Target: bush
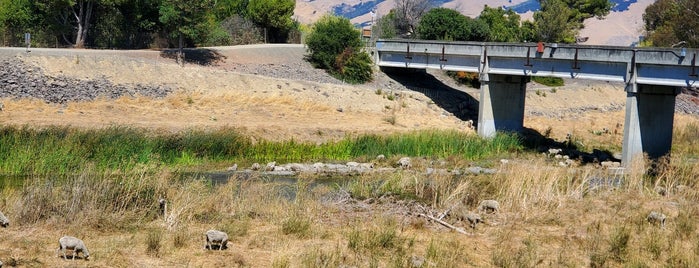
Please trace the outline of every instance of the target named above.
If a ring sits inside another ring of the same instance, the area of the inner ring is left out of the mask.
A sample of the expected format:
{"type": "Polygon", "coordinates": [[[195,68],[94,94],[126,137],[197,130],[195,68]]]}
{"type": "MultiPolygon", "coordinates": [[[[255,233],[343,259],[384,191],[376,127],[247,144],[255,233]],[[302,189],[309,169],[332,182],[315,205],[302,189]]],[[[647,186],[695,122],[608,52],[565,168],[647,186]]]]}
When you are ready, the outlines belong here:
{"type": "Polygon", "coordinates": [[[480,85],[479,74],[477,73],[461,71],[447,71],[447,75],[451,77],[459,83],[462,84],[471,86],[473,88],[480,88],[480,85]]]}
{"type": "Polygon", "coordinates": [[[355,84],[370,81],[372,78],[372,71],[371,67],[372,61],[370,57],[366,52],[360,51],[356,51],[351,48],[347,48],[341,54],[337,56],[335,63],[335,73],[338,79],[340,79],[346,82],[355,84]]]}
{"type": "Polygon", "coordinates": [[[532,81],[536,82],[543,85],[550,86],[554,86],[558,87],[564,85],[564,81],[562,78],[550,77],[532,77],[532,81]]]}
{"type": "Polygon", "coordinates": [[[462,14],[455,10],[446,8],[434,8],[427,12],[421,19],[417,28],[417,33],[421,39],[430,40],[469,41],[484,41],[488,33],[488,26],[482,21],[473,19],[462,14]]]}
{"type": "Polygon", "coordinates": [[[348,19],[331,15],[326,15],[316,22],[311,32],[306,40],[306,44],[309,52],[308,59],[315,67],[327,70],[338,78],[351,83],[362,83],[371,80],[372,71],[371,66],[371,59],[369,55],[361,50],[361,45],[360,32],[351,23],[348,19]]]}

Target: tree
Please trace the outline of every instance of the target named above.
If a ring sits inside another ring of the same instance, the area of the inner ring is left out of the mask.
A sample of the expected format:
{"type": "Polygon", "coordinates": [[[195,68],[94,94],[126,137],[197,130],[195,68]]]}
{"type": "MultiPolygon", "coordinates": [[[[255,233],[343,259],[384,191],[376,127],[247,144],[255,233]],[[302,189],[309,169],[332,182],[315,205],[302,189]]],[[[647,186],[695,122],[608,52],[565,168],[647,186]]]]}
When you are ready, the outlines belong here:
{"type": "Polygon", "coordinates": [[[43,22],[49,24],[48,27],[54,29],[62,38],[66,43],[78,48],[84,48],[88,37],[88,33],[92,24],[94,8],[100,5],[105,1],[93,0],[39,0],[34,2],[38,14],[44,18],[43,22]]]}
{"type": "Polygon", "coordinates": [[[487,25],[489,29],[488,36],[486,37],[486,41],[497,42],[518,42],[522,40],[520,25],[520,17],[514,11],[510,10],[505,11],[502,7],[495,8],[491,8],[486,5],[483,10],[477,18],[478,21],[481,21],[487,25]]]}
{"type": "Polygon", "coordinates": [[[33,19],[32,12],[32,8],[29,0],[0,0],[0,25],[3,31],[3,41],[9,44],[6,45],[18,45],[24,40],[20,36],[29,28],[33,19]],[[8,36],[10,40],[7,40],[8,36]]]}
{"type": "Polygon", "coordinates": [[[163,0],[159,10],[160,15],[159,20],[165,25],[166,29],[170,31],[171,35],[177,36],[179,42],[178,61],[183,64],[184,53],[183,55],[184,37],[194,38],[201,33],[198,30],[197,25],[203,21],[206,17],[207,11],[213,7],[213,3],[212,0],[163,0]]]}
{"type": "Polygon", "coordinates": [[[397,30],[395,22],[396,22],[395,14],[395,10],[391,9],[387,15],[379,17],[376,21],[374,25],[372,25],[372,30],[375,36],[379,38],[393,38],[397,37],[397,30]]]}
{"type": "Polygon", "coordinates": [[[359,30],[355,29],[349,20],[342,17],[331,15],[323,15],[314,25],[306,40],[306,44],[309,52],[308,59],[312,64],[318,68],[325,69],[339,78],[349,82],[356,83],[366,82],[371,79],[371,59],[367,53],[361,50],[361,42],[359,30]]]}
{"type": "Polygon", "coordinates": [[[293,25],[293,20],[291,19],[295,6],[295,0],[250,0],[247,6],[247,10],[248,14],[252,20],[266,29],[270,37],[276,42],[287,38],[280,36],[285,34],[293,25]]]}
{"type": "Polygon", "coordinates": [[[691,47],[699,47],[699,10],[699,1],[695,0],[659,0],[647,7],[643,16],[646,35],[646,41],[648,45],[664,47],[680,46],[691,47]]]}
{"type": "Polygon", "coordinates": [[[395,25],[401,35],[408,36],[414,36],[418,24],[423,16],[432,8],[429,0],[395,0],[395,25]]]}
{"type": "Polygon", "coordinates": [[[488,31],[486,25],[473,19],[469,18],[455,10],[446,8],[434,8],[427,12],[422,18],[417,28],[417,33],[421,39],[430,40],[475,41],[482,41],[488,31]]]}
{"type": "Polygon", "coordinates": [[[575,40],[575,35],[577,31],[569,21],[573,12],[562,0],[541,0],[541,10],[534,13],[534,19],[538,41],[549,42],[556,42],[573,43],[575,40]]]}
{"type": "Polygon", "coordinates": [[[161,30],[161,25],[159,21],[159,12],[160,0],[117,0],[109,3],[105,2],[94,10],[96,17],[88,42],[95,46],[105,48],[147,48],[152,43],[154,34],[161,30]]]}

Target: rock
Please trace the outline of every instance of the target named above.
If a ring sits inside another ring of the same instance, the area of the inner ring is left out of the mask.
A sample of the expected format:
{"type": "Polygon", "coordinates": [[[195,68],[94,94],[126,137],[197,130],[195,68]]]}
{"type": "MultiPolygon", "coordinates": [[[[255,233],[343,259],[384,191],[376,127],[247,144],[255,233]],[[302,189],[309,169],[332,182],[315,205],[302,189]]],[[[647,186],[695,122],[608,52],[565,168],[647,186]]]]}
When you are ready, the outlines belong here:
{"type": "Polygon", "coordinates": [[[41,69],[32,70],[25,63],[18,59],[5,59],[0,62],[0,74],[2,74],[0,84],[0,98],[35,98],[43,100],[49,103],[64,103],[74,101],[88,101],[103,97],[110,99],[115,99],[124,96],[134,96],[139,95],[148,97],[161,98],[174,91],[168,87],[157,85],[124,85],[114,84],[104,78],[100,79],[84,80],[77,79],[61,76],[56,77],[45,75],[41,69]]]}

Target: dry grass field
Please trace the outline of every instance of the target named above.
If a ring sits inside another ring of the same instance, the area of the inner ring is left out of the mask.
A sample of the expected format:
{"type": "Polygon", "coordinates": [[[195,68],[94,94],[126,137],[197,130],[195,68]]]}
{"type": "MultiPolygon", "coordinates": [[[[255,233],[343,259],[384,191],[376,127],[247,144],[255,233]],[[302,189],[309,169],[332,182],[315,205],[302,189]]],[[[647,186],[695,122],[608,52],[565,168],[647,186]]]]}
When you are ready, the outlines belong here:
{"type": "MultiPolygon", "coordinates": [[[[301,176],[296,182],[285,184],[254,175],[215,187],[195,178],[182,179],[166,168],[146,166],[124,173],[116,172],[95,180],[88,169],[60,185],[54,185],[49,178],[32,178],[19,189],[5,189],[0,195],[0,209],[13,221],[8,228],[0,228],[0,259],[6,267],[450,267],[690,267],[699,266],[699,184],[699,164],[678,154],[652,179],[639,172],[629,172],[623,182],[607,181],[609,172],[595,164],[561,167],[557,159],[533,153],[512,156],[504,162],[471,163],[462,159],[444,159],[444,163],[428,158],[415,158],[412,169],[392,173],[359,175],[346,182],[328,181],[325,177],[301,176]],[[453,213],[444,220],[466,231],[464,235],[419,215],[436,215],[449,209],[475,211],[480,199],[498,199],[501,209],[493,214],[482,214],[484,222],[472,230],[453,213]],[[58,238],[67,234],[82,238],[90,251],[90,261],[57,258],[58,238]],[[466,175],[457,178],[441,173],[426,174],[427,168],[457,169],[481,164],[499,170],[494,174],[466,175]],[[204,251],[204,231],[214,228],[226,231],[230,238],[228,249],[221,251],[204,251]],[[664,228],[645,221],[650,211],[660,211],[669,217],[664,228]],[[167,217],[159,215],[156,200],[163,195],[169,200],[167,217]],[[283,197],[290,186],[296,198],[283,197]],[[665,187],[667,194],[658,194],[655,186],[665,187]],[[338,187],[352,193],[336,192],[338,187]]],[[[215,66],[179,65],[150,51],[125,53],[95,52],[66,56],[23,55],[21,60],[40,67],[48,74],[86,79],[104,77],[116,83],[162,84],[176,88],[176,92],[162,99],[127,97],[61,104],[25,99],[1,99],[0,125],[26,125],[34,127],[63,125],[89,129],[123,125],[173,132],[191,129],[218,129],[230,126],[258,139],[307,141],[319,143],[370,133],[382,134],[434,129],[449,129],[474,133],[465,122],[446,112],[424,94],[399,87],[387,88],[389,78],[381,76],[371,84],[358,86],[280,79],[231,71],[230,65],[248,60],[234,50],[222,50],[227,59],[215,66]]],[[[618,85],[575,83],[569,87],[555,90],[533,85],[527,94],[525,126],[560,142],[570,133],[589,148],[599,148],[619,153],[623,133],[625,93],[618,85]],[[611,132],[599,134],[604,127],[611,132]]],[[[675,116],[676,132],[696,130],[699,117],[679,114],[675,116]]],[[[397,159],[377,161],[378,166],[391,166],[397,159]]],[[[478,99],[477,90],[458,87],[478,99]]]]}

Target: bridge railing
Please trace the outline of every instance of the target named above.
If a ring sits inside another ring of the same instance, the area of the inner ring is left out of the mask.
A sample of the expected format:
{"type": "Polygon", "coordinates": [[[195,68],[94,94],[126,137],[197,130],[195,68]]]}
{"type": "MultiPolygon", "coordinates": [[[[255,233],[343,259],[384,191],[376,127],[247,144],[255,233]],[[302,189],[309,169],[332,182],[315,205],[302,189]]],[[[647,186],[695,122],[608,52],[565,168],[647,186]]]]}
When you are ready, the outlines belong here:
{"type": "Polygon", "coordinates": [[[693,48],[644,48],[605,46],[595,46],[560,44],[514,43],[462,42],[454,42],[398,39],[380,39],[376,42],[377,62],[379,66],[425,69],[430,68],[446,70],[475,72],[491,74],[502,74],[532,76],[545,76],[599,80],[658,85],[694,87],[699,85],[697,55],[699,51],[693,48]]]}

